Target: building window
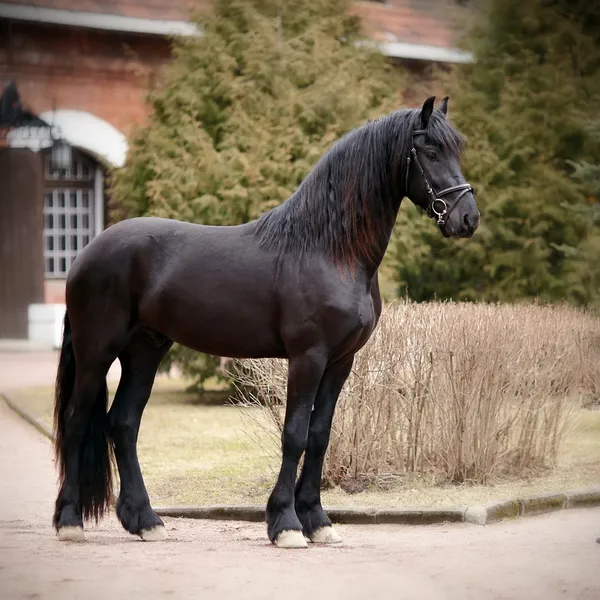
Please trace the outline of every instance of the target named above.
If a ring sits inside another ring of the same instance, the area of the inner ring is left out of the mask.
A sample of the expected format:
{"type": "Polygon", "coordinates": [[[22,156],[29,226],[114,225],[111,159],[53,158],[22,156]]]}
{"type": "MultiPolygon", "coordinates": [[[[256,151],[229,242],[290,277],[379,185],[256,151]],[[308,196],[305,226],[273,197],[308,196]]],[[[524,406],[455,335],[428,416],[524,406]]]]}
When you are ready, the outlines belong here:
{"type": "Polygon", "coordinates": [[[70,168],[63,172],[52,171],[50,156],[48,153],[45,162],[45,177],[47,181],[63,181],[76,182],[80,181],[91,182],[93,186],[94,174],[94,167],[91,162],[86,160],[79,154],[75,154],[70,168]]]}
{"type": "Polygon", "coordinates": [[[46,278],[65,278],[76,256],[91,240],[102,225],[96,223],[95,175],[97,166],[93,160],[74,152],[71,168],[60,174],[51,171],[48,154],[45,158],[44,224],[44,257],[46,278]]]}

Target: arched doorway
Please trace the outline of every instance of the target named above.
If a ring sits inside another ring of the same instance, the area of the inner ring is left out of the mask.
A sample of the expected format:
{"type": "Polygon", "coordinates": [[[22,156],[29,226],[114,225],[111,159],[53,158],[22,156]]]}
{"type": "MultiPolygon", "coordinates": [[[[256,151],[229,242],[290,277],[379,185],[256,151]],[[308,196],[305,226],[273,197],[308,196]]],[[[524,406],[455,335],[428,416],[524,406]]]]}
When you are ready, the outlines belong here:
{"type": "Polygon", "coordinates": [[[5,159],[0,167],[11,172],[8,186],[6,175],[0,190],[0,199],[11,216],[9,234],[21,239],[29,252],[19,252],[18,257],[9,262],[13,276],[11,280],[23,280],[23,291],[15,284],[2,284],[0,288],[9,288],[15,292],[7,299],[0,294],[0,313],[6,312],[7,319],[0,319],[0,337],[27,338],[35,342],[51,343],[55,347],[60,347],[65,297],[65,282],[74,259],[104,228],[105,197],[104,193],[105,167],[112,166],[120,167],[124,164],[127,151],[127,142],[124,135],[107,122],[85,111],[61,109],[39,115],[46,126],[28,136],[17,127],[7,136],[5,154],[16,157],[18,152],[29,156],[37,165],[35,175],[26,180],[5,159]],[[53,142],[56,138],[65,141],[72,149],[72,164],[62,172],[54,172],[49,162],[53,142]],[[26,186],[31,187],[30,204],[21,201],[13,211],[16,199],[24,197],[26,186]],[[18,320],[18,325],[7,329],[2,324],[18,320]],[[24,236],[26,221],[32,225],[24,236]],[[50,135],[50,125],[54,133],[50,135]]]}
{"type": "Polygon", "coordinates": [[[0,339],[25,339],[28,335],[28,305],[44,301],[43,250],[43,221],[41,213],[43,190],[43,164],[40,156],[26,149],[0,148],[0,339]]]}

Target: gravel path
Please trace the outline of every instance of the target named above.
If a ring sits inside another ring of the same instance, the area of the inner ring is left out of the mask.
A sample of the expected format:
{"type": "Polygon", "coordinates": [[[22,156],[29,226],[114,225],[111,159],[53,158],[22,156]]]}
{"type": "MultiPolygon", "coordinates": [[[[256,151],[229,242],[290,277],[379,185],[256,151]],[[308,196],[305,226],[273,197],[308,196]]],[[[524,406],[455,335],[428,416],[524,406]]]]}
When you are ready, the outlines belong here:
{"type": "Polygon", "coordinates": [[[600,545],[594,542],[600,533],[600,509],[573,510],[484,527],[458,524],[445,526],[339,526],[345,544],[336,548],[311,546],[308,550],[284,551],[269,545],[263,524],[165,519],[170,539],[164,543],[146,544],[122,530],[112,514],[96,527],[87,527],[85,543],[59,543],[50,525],[56,483],[50,443],[0,402],[0,599],[22,598],[107,600],[142,598],[248,599],[283,598],[287,600],[328,598],[355,599],[509,600],[600,599],[600,545]]]}

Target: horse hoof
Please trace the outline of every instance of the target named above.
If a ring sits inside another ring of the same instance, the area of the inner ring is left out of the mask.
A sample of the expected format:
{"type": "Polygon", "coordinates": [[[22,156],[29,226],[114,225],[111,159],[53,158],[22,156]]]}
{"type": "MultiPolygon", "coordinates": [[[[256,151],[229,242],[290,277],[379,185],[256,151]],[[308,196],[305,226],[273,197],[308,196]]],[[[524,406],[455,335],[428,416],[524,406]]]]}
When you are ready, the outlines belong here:
{"type": "Polygon", "coordinates": [[[325,544],[338,544],[342,542],[342,538],[332,526],[326,526],[318,529],[313,533],[310,539],[312,543],[325,544]]]}
{"type": "Polygon", "coordinates": [[[147,542],[162,541],[167,539],[168,537],[165,527],[162,525],[158,525],[150,529],[141,530],[140,535],[141,539],[147,542]]]}
{"type": "Polygon", "coordinates": [[[57,533],[59,541],[67,541],[78,542],[84,540],[84,529],[80,526],[64,526],[59,528],[57,533]]]}
{"type": "Polygon", "coordinates": [[[283,530],[277,537],[274,544],[281,548],[285,548],[289,549],[296,548],[307,548],[308,546],[306,539],[301,531],[293,530],[283,530]]]}

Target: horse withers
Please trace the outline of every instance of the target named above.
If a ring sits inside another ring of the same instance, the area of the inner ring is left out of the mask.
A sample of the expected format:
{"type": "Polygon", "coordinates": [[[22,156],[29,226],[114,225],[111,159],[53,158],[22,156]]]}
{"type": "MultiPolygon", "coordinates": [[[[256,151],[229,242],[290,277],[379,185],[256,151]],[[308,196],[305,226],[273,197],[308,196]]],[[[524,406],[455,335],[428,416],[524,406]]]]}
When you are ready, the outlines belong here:
{"type": "Polygon", "coordinates": [[[207,226],[157,218],[134,218],[112,225],[81,251],[68,273],[63,339],[57,376],[55,406],[56,450],[60,485],[53,521],[61,540],[83,539],[83,520],[102,517],[112,495],[111,452],[115,457],[121,485],[115,513],[126,530],[148,541],[167,537],[161,518],[152,510],[135,449],[141,417],[151,392],[158,365],[174,342],[205,353],[235,358],[287,358],[289,367],[280,473],[266,505],[267,537],[280,547],[306,547],[307,542],[334,543],[341,541],[322,507],[320,493],[323,460],[327,448],[337,399],[352,367],[354,356],[370,337],[382,312],[377,273],[387,247],[401,201],[406,196],[427,212],[445,237],[472,237],[480,218],[471,186],[465,182],[459,163],[463,140],[447,119],[447,98],[435,109],[433,96],[419,109],[402,109],[347,133],[322,157],[288,200],[254,221],[238,226],[207,226]],[[117,358],[123,368],[115,398],[108,412],[106,373],[117,358]],[[298,463],[304,453],[304,465],[297,480],[298,463]]]}

